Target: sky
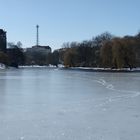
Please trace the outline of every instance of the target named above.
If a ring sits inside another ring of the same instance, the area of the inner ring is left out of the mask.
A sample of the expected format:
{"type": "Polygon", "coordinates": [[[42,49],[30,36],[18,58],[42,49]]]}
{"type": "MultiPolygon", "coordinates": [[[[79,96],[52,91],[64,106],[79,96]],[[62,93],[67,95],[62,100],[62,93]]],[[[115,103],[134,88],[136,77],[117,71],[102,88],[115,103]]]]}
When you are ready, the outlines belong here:
{"type": "Polygon", "coordinates": [[[21,41],[24,48],[32,46],[36,44],[36,25],[39,24],[39,45],[48,45],[54,50],[62,47],[63,42],[70,42],[75,41],[80,42],[84,40],[89,40],[93,37],[107,31],[117,36],[132,35],[137,34],[140,30],[140,0],[0,0],[0,28],[7,31],[7,41],[17,43],[15,42],[21,41]]]}

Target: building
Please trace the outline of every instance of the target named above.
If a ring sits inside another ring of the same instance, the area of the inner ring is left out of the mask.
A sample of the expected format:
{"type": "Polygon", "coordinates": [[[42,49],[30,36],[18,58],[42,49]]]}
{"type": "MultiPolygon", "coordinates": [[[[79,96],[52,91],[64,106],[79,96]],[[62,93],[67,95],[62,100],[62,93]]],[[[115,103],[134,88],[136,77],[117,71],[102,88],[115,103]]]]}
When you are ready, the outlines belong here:
{"type": "Polygon", "coordinates": [[[51,53],[51,48],[48,46],[43,46],[39,45],[39,25],[36,25],[36,45],[34,46],[31,47],[33,48],[27,48],[26,52],[27,51],[28,51],[32,53],[38,53],[47,55],[47,54],[51,53]]]}
{"type": "Polygon", "coordinates": [[[48,65],[49,63],[49,62],[48,58],[51,52],[51,48],[48,46],[42,46],[38,45],[40,46],[33,46],[30,48],[26,48],[25,52],[26,58],[26,65],[48,65]]]}
{"type": "Polygon", "coordinates": [[[6,36],[6,32],[2,29],[0,29],[0,51],[5,52],[6,52],[7,41],[6,36]]]}
{"type": "Polygon", "coordinates": [[[36,45],[31,47],[32,48],[26,48],[24,51],[26,58],[26,65],[48,65],[49,63],[49,57],[51,53],[52,49],[51,51],[51,47],[47,46],[43,46],[39,45],[39,25],[36,25],[36,45]]]}
{"type": "Polygon", "coordinates": [[[46,54],[46,55],[50,53],[51,53],[51,47],[47,46],[43,46],[37,45],[39,46],[32,46],[32,48],[28,48],[27,47],[26,52],[35,53],[46,54]]]}

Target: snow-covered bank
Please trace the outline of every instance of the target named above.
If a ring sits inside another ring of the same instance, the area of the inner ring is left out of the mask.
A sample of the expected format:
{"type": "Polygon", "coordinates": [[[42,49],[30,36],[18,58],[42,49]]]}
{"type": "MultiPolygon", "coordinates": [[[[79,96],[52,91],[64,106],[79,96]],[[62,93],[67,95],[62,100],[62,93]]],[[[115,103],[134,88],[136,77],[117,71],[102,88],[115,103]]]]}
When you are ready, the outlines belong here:
{"type": "Polygon", "coordinates": [[[19,66],[19,68],[54,68],[58,67],[59,68],[63,68],[65,66],[61,65],[56,66],[52,65],[42,65],[44,66],[36,65],[25,65],[23,66],[19,66]]]}
{"type": "Polygon", "coordinates": [[[97,68],[93,67],[95,68],[91,67],[70,67],[68,68],[63,65],[59,64],[58,66],[50,65],[47,66],[47,65],[42,66],[38,65],[29,65],[19,66],[19,68],[58,68],[64,70],[77,70],[84,71],[99,72],[140,72],[140,68],[134,68],[130,70],[130,68],[115,69],[107,68],[97,68]]]}
{"type": "Polygon", "coordinates": [[[4,64],[0,63],[0,69],[5,69],[6,67],[4,64]]]}
{"type": "Polygon", "coordinates": [[[140,68],[134,68],[130,70],[129,68],[116,69],[106,68],[99,68],[85,67],[73,67],[69,68],[64,68],[62,69],[76,70],[85,71],[89,71],[93,72],[91,71],[96,72],[140,72],[140,68]]]}
{"type": "MultiPolygon", "coordinates": [[[[138,68],[134,68],[130,70],[130,68],[115,69],[107,68],[101,68],[93,67],[95,68],[91,67],[65,67],[64,65],[60,64],[58,66],[50,65],[42,65],[44,66],[36,65],[27,65],[17,67],[19,68],[57,68],[61,70],[76,70],[81,71],[96,72],[140,72],[140,67],[138,68]]],[[[5,69],[5,65],[4,64],[2,65],[1,63],[0,68],[1,69],[5,69]]]]}
{"type": "Polygon", "coordinates": [[[57,66],[48,65],[50,66],[43,65],[45,66],[35,65],[27,65],[23,66],[19,66],[19,68],[55,68],[57,66]]]}

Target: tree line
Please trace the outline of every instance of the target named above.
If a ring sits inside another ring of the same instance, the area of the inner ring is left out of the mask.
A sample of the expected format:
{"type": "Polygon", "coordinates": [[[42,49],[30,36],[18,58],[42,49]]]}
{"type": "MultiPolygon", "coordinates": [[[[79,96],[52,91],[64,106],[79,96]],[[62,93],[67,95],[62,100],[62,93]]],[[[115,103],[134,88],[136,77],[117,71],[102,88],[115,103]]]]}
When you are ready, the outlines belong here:
{"type": "Polygon", "coordinates": [[[63,51],[63,57],[61,56],[63,62],[66,67],[92,67],[113,68],[119,69],[120,68],[129,68],[131,69],[136,67],[140,67],[140,33],[135,36],[116,37],[107,32],[104,33],[94,38],[91,39],[93,40],[84,41],[80,43],[75,42],[69,43],[64,43],[63,45],[63,49],[60,50],[60,52],[63,51]]]}
{"type": "Polygon", "coordinates": [[[94,37],[90,40],[83,41],[79,43],[79,42],[64,43],[61,48],[47,54],[39,53],[33,53],[35,52],[30,53],[25,51],[22,47],[21,41],[16,44],[12,43],[8,43],[8,48],[6,52],[6,53],[1,51],[0,54],[0,63],[3,63],[8,66],[12,66],[17,67],[20,65],[49,65],[49,64],[53,65],[58,66],[58,64],[62,64],[66,67],[89,67],[114,68],[118,69],[121,68],[129,68],[131,69],[135,67],[140,67],[140,33],[134,36],[131,36],[117,37],[107,32],[106,32],[102,34],[95,37],[94,37]]]}
{"type": "Polygon", "coordinates": [[[7,46],[6,52],[2,51],[0,51],[0,63],[2,63],[6,65],[6,66],[17,67],[21,65],[21,66],[24,65],[41,65],[39,66],[50,65],[50,64],[53,65],[58,66],[59,62],[59,56],[58,51],[54,51],[49,53],[46,53],[38,51],[27,51],[27,50],[22,48],[22,44],[20,41],[15,44],[16,43],[11,42],[7,44],[8,48],[7,46]]]}
{"type": "Polygon", "coordinates": [[[22,48],[22,44],[19,40],[19,42],[16,43],[18,44],[11,43],[13,42],[8,43],[8,47],[5,52],[1,51],[0,52],[0,63],[2,63],[6,65],[7,66],[18,67],[20,65],[24,65],[25,59],[24,53],[22,48]]]}

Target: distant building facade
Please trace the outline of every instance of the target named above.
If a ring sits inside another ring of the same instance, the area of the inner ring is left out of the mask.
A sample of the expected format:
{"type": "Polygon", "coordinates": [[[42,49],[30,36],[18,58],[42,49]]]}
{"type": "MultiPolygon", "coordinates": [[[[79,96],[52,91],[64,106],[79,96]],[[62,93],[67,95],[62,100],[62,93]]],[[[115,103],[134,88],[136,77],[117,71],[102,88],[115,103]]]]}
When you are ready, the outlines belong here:
{"type": "Polygon", "coordinates": [[[51,53],[51,47],[47,46],[43,46],[37,45],[39,46],[32,46],[32,48],[27,48],[26,51],[28,51],[32,53],[37,53],[35,52],[42,54],[47,54],[51,53]]]}
{"type": "Polygon", "coordinates": [[[51,53],[52,50],[51,49],[49,46],[43,46],[37,45],[39,46],[35,45],[37,46],[33,46],[30,48],[26,48],[28,49],[24,50],[26,57],[26,65],[48,65],[49,63],[48,57],[51,53]]]}
{"type": "Polygon", "coordinates": [[[6,36],[6,32],[2,29],[0,29],[0,51],[5,52],[6,52],[7,40],[6,36]]]}

